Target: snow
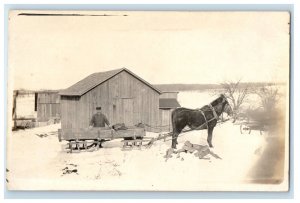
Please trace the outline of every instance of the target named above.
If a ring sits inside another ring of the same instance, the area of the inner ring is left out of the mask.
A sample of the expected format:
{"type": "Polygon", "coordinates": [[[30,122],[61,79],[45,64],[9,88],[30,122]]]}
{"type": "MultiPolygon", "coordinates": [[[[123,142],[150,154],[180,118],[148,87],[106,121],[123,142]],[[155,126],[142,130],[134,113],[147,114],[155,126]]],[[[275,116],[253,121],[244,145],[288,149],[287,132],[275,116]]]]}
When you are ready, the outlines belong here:
{"type": "MultiPolygon", "coordinates": [[[[189,153],[181,153],[179,158],[175,153],[167,162],[164,156],[172,144],[169,138],[166,142],[162,140],[155,142],[151,148],[134,149],[129,151],[122,150],[122,142],[115,140],[104,143],[104,148],[92,152],[68,153],[62,149],[67,142],[58,142],[57,131],[60,127],[59,124],[12,132],[7,139],[7,169],[8,189],[17,190],[92,190],[121,191],[125,190],[164,191],[237,190],[261,190],[276,189],[276,185],[261,185],[250,183],[255,177],[249,175],[256,163],[267,146],[267,132],[262,135],[257,131],[253,131],[249,134],[240,134],[239,125],[233,124],[230,120],[215,127],[213,135],[213,152],[223,159],[217,159],[209,155],[205,159],[201,159],[189,153]],[[77,173],[64,173],[65,171],[77,169],[77,173]],[[47,134],[47,137],[40,137],[36,134],[47,134]]],[[[177,149],[180,149],[187,140],[194,144],[206,145],[207,130],[189,132],[179,136],[177,149]]],[[[192,93],[181,93],[179,100],[183,103],[188,101],[192,93]]],[[[147,132],[147,137],[158,137],[157,133],[147,132]]],[[[190,108],[197,104],[190,103],[190,108]]]]}

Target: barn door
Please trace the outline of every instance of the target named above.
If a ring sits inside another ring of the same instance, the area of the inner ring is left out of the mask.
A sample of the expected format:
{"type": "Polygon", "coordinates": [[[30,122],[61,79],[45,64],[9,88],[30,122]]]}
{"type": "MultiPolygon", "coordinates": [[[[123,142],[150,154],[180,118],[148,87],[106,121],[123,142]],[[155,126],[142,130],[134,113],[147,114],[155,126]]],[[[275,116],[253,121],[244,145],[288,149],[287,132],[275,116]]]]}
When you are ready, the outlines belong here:
{"type": "Polygon", "coordinates": [[[134,125],[133,120],[134,120],[133,117],[133,99],[129,98],[123,98],[122,101],[122,113],[123,123],[126,123],[124,124],[128,126],[132,126],[134,125]]]}

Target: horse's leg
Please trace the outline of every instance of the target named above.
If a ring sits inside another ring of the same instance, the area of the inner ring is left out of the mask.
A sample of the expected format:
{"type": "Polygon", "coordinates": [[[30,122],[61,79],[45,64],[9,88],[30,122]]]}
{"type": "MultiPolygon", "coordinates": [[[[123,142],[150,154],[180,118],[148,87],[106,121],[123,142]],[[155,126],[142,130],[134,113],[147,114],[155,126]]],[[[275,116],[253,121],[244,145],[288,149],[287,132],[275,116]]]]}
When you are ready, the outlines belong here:
{"type": "Polygon", "coordinates": [[[176,145],[178,144],[177,140],[178,136],[178,133],[177,132],[173,132],[172,137],[172,148],[175,149],[176,149],[176,145]]]}
{"type": "Polygon", "coordinates": [[[209,147],[213,148],[211,147],[213,147],[212,142],[212,135],[214,127],[215,126],[209,126],[208,129],[208,134],[207,141],[209,145],[209,147]]]}
{"type": "Polygon", "coordinates": [[[179,123],[179,126],[176,122],[175,118],[173,116],[174,112],[173,110],[172,117],[172,126],[173,130],[172,135],[172,146],[170,146],[174,149],[176,149],[176,145],[178,144],[177,140],[178,136],[179,135],[181,131],[181,127],[179,123]]]}

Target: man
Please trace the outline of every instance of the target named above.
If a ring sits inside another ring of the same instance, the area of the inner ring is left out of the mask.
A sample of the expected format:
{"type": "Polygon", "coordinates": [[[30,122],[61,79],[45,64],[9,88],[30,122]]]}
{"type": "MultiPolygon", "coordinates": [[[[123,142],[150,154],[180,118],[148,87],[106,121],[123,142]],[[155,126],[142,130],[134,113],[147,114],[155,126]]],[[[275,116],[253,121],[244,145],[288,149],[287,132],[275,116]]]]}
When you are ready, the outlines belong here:
{"type": "Polygon", "coordinates": [[[107,118],[101,111],[101,107],[96,107],[96,109],[97,113],[93,115],[91,120],[90,123],[90,127],[105,127],[105,123],[109,128],[110,126],[110,124],[107,118]]]}

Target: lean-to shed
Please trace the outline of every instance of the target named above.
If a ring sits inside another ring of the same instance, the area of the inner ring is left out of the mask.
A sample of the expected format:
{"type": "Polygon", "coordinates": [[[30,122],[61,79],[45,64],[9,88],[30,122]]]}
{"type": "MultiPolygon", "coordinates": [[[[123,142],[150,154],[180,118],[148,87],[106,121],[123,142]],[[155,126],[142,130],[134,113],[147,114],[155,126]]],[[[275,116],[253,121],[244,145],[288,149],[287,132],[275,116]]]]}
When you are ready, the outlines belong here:
{"type": "Polygon", "coordinates": [[[61,125],[62,129],[68,129],[87,128],[97,106],[102,106],[102,111],[107,117],[111,124],[124,123],[128,126],[132,126],[141,123],[153,126],[158,126],[160,122],[159,117],[159,96],[162,92],[126,68],[102,72],[92,74],[68,88],[60,92],[61,98],[61,125]]]}
{"type": "Polygon", "coordinates": [[[177,98],[178,92],[172,91],[164,92],[163,91],[161,95],[160,96],[159,102],[160,120],[161,130],[164,131],[172,131],[171,115],[173,110],[178,107],[180,107],[180,105],[177,100],[177,98]]]}

